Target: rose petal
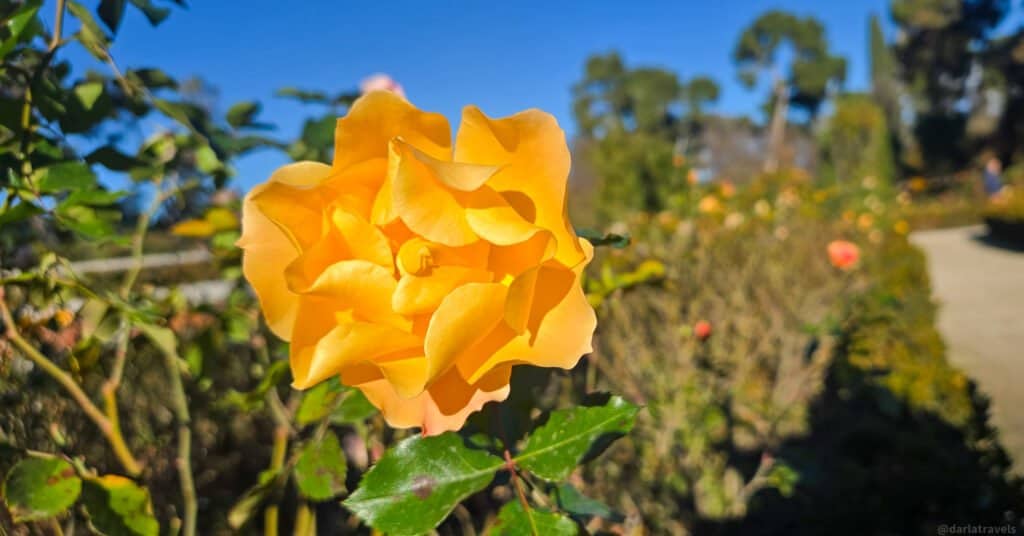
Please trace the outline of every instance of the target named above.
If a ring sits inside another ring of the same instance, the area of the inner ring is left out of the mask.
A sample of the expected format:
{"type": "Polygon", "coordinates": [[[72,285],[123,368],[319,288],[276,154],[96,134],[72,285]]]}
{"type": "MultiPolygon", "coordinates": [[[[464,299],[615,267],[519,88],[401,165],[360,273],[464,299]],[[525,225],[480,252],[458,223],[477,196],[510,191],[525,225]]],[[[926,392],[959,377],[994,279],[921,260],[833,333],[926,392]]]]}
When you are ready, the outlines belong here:
{"type": "Polygon", "coordinates": [[[387,325],[355,321],[338,324],[318,340],[315,346],[302,348],[291,360],[294,380],[293,387],[304,390],[326,379],[339,374],[346,368],[362,362],[368,362],[378,366],[404,396],[414,396],[422,390],[426,380],[425,358],[421,357],[422,340],[411,334],[387,325]],[[383,363],[375,363],[378,358],[396,355],[402,356],[383,363]]]}
{"type": "Polygon", "coordinates": [[[342,210],[335,210],[332,216],[332,223],[339,233],[352,258],[366,260],[392,270],[394,269],[392,254],[388,238],[381,230],[364,219],[342,210]]]}
{"type": "Polygon", "coordinates": [[[391,271],[376,264],[363,260],[346,260],[334,264],[326,268],[308,288],[300,289],[303,293],[313,296],[330,299],[336,311],[351,310],[356,317],[368,321],[385,323],[404,330],[409,328],[410,322],[393,311],[391,307],[391,298],[397,284],[391,271]]]}
{"type": "Polygon", "coordinates": [[[476,268],[470,268],[459,266],[440,266],[432,269],[428,275],[404,275],[399,281],[392,299],[392,306],[395,311],[404,315],[414,315],[432,312],[437,309],[446,296],[459,286],[473,282],[477,283],[492,282],[493,274],[488,271],[476,268]]]}
{"type": "Polygon", "coordinates": [[[468,106],[464,110],[455,145],[455,161],[503,166],[486,184],[501,193],[518,192],[533,202],[535,210],[535,224],[553,233],[558,247],[555,258],[567,266],[574,266],[585,258],[568,219],[566,209],[567,179],[570,167],[570,154],[562,131],[552,115],[536,110],[528,110],[502,119],[490,119],[474,106],[468,106]]]}
{"type": "MultiPolygon", "coordinates": [[[[456,367],[467,381],[473,383],[499,365],[523,363],[541,367],[573,368],[580,357],[592,351],[592,339],[596,324],[596,316],[585,295],[579,281],[584,263],[580,263],[573,270],[547,265],[539,269],[532,290],[532,299],[524,333],[517,336],[508,318],[472,347],[465,350],[456,360],[456,367]]],[[[520,309],[527,300],[524,296],[530,288],[528,279],[516,290],[517,296],[510,294],[506,301],[506,316],[512,311],[511,316],[517,327],[522,325],[522,318],[527,315],[520,309]]],[[[592,247],[588,244],[580,244],[588,260],[592,255],[592,247]]]]}
{"type": "Polygon", "coordinates": [[[335,131],[335,150],[333,166],[335,170],[343,170],[353,165],[377,158],[388,159],[388,142],[397,137],[401,137],[428,155],[440,159],[451,159],[451,133],[447,119],[441,114],[421,111],[404,99],[388,91],[374,91],[362,96],[354,102],[346,115],[338,120],[335,131]]]}
{"type": "MultiPolygon", "coordinates": [[[[245,250],[242,263],[243,272],[257,295],[268,326],[275,334],[285,340],[291,339],[292,328],[298,307],[298,297],[288,289],[282,267],[292,262],[300,253],[294,244],[295,240],[263,212],[254,200],[276,185],[281,184],[309,188],[319,185],[330,176],[331,170],[329,166],[313,162],[300,162],[282,167],[273,174],[267,183],[256,187],[244,198],[242,214],[242,235],[237,245],[245,250]]],[[[319,216],[314,223],[319,226],[319,216]]]]}
{"type": "Polygon", "coordinates": [[[501,321],[504,315],[504,303],[508,288],[499,283],[469,283],[457,288],[445,297],[431,318],[425,337],[424,346],[428,364],[428,375],[432,379],[444,372],[455,362],[455,358],[481,340],[501,321]]]}
{"type": "Polygon", "coordinates": [[[557,247],[551,233],[547,231],[543,231],[534,235],[524,242],[508,246],[491,246],[488,268],[500,277],[507,275],[514,277],[553,258],[557,247]]]}
{"type": "Polygon", "coordinates": [[[469,196],[466,202],[466,219],[472,231],[488,242],[498,245],[509,245],[519,243],[528,240],[543,229],[525,220],[516,209],[512,207],[504,197],[487,186],[469,196]]]}
{"type": "Polygon", "coordinates": [[[510,391],[508,383],[510,368],[495,371],[473,386],[462,380],[454,370],[438,380],[431,388],[412,399],[402,398],[388,381],[384,379],[370,381],[357,385],[371,403],[380,409],[389,425],[396,428],[421,427],[425,436],[461,429],[470,414],[480,410],[487,402],[504,400],[510,391]]]}
{"type": "Polygon", "coordinates": [[[433,169],[414,155],[414,150],[406,144],[397,141],[390,144],[396,156],[392,167],[393,173],[389,179],[392,198],[391,214],[397,214],[410,230],[431,241],[451,246],[462,246],[479,240],[466,220],[465,211],[460,200],[468,194],[449,189],[439,182],[433,169]]]}

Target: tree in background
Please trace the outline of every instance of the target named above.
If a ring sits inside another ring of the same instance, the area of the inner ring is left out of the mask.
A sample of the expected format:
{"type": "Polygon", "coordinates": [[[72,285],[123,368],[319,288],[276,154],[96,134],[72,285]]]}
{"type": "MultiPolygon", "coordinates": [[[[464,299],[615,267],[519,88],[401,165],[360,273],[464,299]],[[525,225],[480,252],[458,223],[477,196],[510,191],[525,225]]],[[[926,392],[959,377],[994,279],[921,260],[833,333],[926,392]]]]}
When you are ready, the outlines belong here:
{"type": "Polygon", "coordinates": [[[899,105],[900,91],[896,59],[885,38],[879,17],[873,13],[869,20],[869,49],[871,84],[872,94],[884,109],[889,117],[896,117],[900,116],[899,105]]]}
{"type": "Polygon", "coordinates": [[[705,107],[718,98],[719,86],[708,77],[697,77],[687,82],[681,82],[675,73],[663,69],[646,67],[628,69],[616,51],[590,57],[585,64],[583,79],[574,86],[574,115],[579,126],[581,145],[590,155],[600,177],[599,202],[604,217],[612,217],[621,209],[657,211],[670,206],[672,196],[685,188],[686,176],[673,162],[698,149],[698,144],[689,142],[698,136],[703,124],[705,107]]]}
{"type": "Polygon", "coordinates": [[[813,120],[830,90],[845,81],[846,63],[844,58],[830,55],[823,25],[812,17],[801,18],[782,11],[769,11],[758,17],[741,35],[733,53],[733,58],[739,68],[741,81],[749,87],[754,87],[760,76],[771,76],[772,92],[767,105],[770,111],[769,150],[764,167],[766,171],[774,171],[778,166],[790,104],[806,111],[813,120]],[[779,58],[783,44],[792,47],[793,57],[785,74],[779,58]]]}
{"type": "Polygon", "coordinates": [[[1022,149],[1024,142],[1024,26],[1020,26],[1010,34],[991,41],[982,57],[985,74],[991,79],[995,79],[991,85],[999,89],[990,92],[1001,96],[1001,107],[997,125],[988,146],[1005,161],[1020,161],[1024,156],[1022,149]]]}
{"type": "Polygon", "coordinates": [[[903,108],[901,100],[905,92],[899,77],[899,66],[896,58],[884,35],[880,19],[876,14],[872,14],[869,20],[869,49],[871,90],[870,95],[881,109],[887,122],[890,145],[890,154],[895,155],[912,143],[912,134],[903,120],[903,108]]]}
{"type": "Polygon", "coordinates": [[[829,119],[821,139],[821,148],[830,169],[837,180],[858,180],[870,176],[879,179],[886,184],[892,181],[894,173],[894,165],[890,133],[883,108],[868,94],[847,94],[837,97],[834,112],[829,119]]]}
{"type": "Polygon", "coordinates": [[[991,108],[992,91],[1002,84],[1003,76],[996,70],[984,69],[983,60],[989,54],[991,33],[1007,15],[1009,4],[1008,0],[893,0],[890,7],[892,19],[900,29],[893,50],[899,63],[901,79],[907,88],[914,114],[915,147],[910,148],[903,160],[908,167],[926,173],[947,173],[961,168],[969,162],[973,144],[992,133],[993,127],[968,129],[969,120],[999,113],[991,108]]]}
{"type": "Polygon", "coordinates": [[[713,79],[703,76],[697,76],[681,86],[681,95],[686,108],[683,118],[683,136],[680,141],[681,148],[676,148],[680,154],[689,155],[699,154],[703,146],[701,138],[705,128],[707,119],[705,107],[717,101],[720,95],[720,87],[713,79]]]}

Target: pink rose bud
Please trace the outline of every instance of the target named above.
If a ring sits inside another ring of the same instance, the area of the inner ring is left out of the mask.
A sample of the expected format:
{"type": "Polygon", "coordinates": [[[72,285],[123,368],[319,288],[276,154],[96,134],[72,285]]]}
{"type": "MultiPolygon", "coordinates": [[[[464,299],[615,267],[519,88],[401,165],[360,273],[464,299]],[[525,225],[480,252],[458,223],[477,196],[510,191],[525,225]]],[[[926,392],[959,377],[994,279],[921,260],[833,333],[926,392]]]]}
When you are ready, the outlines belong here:
{"type": "Polygon", "coordinates": [[[388,75],[381,73],[377,73],[363,79],[360,84],[361,93],[364,94],[379,90],[389,91],[405,98],[403,87],[388,75]]]}

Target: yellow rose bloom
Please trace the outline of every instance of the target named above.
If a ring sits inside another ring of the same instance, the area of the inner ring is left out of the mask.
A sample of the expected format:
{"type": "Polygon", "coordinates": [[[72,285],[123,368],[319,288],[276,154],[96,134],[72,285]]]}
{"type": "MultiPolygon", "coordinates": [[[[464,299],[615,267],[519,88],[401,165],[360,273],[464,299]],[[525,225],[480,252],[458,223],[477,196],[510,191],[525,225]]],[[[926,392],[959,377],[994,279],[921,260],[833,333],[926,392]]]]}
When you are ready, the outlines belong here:
{"type": "Polygon", "coordinates": [[[564,133],[550,114],[531,109],[505,118],[490,119],[473,106],[466,107],[453,148],[448,124],[443,115],[421,111],[393,92],[375,91],[362,96],[336,125],[334,163],[299,162],[283,166],[244,198],[242,226],[243,272],[255,290],[270,330],[291,344],[290,361],[295,388],[304,389],[337,375],[344,384],[359,388],[395,428],[421,427],[426,435],[461,428],[469,414],[508,396],[511,367],[520,364],[571,369],[590,348],[597,319],[580,286],[580,274],[593,255],[591,246],[576,235],[567,217],[566,196],[570,157],[564,133]]]}

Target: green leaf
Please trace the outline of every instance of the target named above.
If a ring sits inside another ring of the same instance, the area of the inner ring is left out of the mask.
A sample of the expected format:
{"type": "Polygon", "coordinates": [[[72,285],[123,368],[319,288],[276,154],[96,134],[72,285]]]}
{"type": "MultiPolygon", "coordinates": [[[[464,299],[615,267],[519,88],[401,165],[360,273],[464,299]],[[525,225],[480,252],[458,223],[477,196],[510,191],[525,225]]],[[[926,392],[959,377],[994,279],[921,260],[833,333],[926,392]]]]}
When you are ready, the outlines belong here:
{"type": "Polygon", "coordinates": [[[22,33],[34,19],[41,5],[40,1],[30,1],[26,3],[6,21],[6,25],[9,35],[0,45],[0,60],[8,54],[15,48],[21,37],[22,33]]]}
{"type": "Polygon", "coordinates": [[[143,68],[141,69],[131,69],[126,72],[126,77],[133,81],[138,83],[150,89],[177,88],[177,82],[165,72],[156,68],[143,68]]]}
{"type": "Polygon", "coordinates": [[[84,480],[82,490],[82,502],[88,514],[90,526],[97,532],[109,536],[157,536],[159,532],[159,525],[153,514],[148,490],[139,486],[130,479],[116,475],[106,475],[84,480]]]}
{"type": "Polygon", "coordinates": [[[114,232],[113,225],[121,218],[121,211],[114,209],[98,209],[83,205],[68,205],[60,204],[57,208],[58,221],[67,228],[89,238],[109,238],[114,232]]]}
{"type": "Polygon", "coordinates": [[[503,460],[486,452],[466,447],[461,437],[449,432],[441,435],[430,437],[413,436],[402,441],[388,451],[364,476],[359,487],[343,504],[372,527],[393,536],[422,534],[434,528],[464,499],[487,486],[493,478],[496,471],[504,466],[503,460]]]}
{"type": "Polygon", "coordinates": [[[285,87],[277,90],[276,95],[280,97],[292,98],[305,103],[326,103],[329,101],[327,96],[323,92],[304,90],[293,87],[285,87]]]}
{"type": "Polygon", "coordinates": [[[345,390],[337,377],[333,377],[316,385],[305,392],[296,414],[295,420],[298,424],[303,426],[320,421],[334,410],[335,403],[345,390]]]}
{"type": "Polygon", "coordinates": [[[88,188],[95,184],[96,178],[87,164],[79,162],[63,162],[40,169],[33,173],[33,181],[41,192],[48,193],[53,193],[65,190],[78,190],[88,188]]]}
{"type": "Polygon", "coordinates": [[[106,301],[96,298],[91,298],[86,301],[77,314],[81,328],[81,337],[83,340],[91,338],[101,324],[110,307],[106,301]]]}
{"type": "Polygon", "coordinates": [[[152,26],[157,26],[171,14],[169,9],[156,6],[149,0],[129,0],[136,8],[142,11],[152,26]]]}
{"type": "Polygon", "coordinates": [[[515,500],[504,505],[499,512],[498,518],[492,532],[488,533],[494,536],[576,536],[579,532],[578,525],[570,519],[560,514],[546,511],[531,507],[528,512],[524,511],[520,502],[515,500]]]}
{"type": "Polygon", "coordinates": [[[76,85],[73,90],[78,100],[86,111],[91,110],[93,106],[102,94],[105,87],[102,82],[95,81],[83,83],[76,85]]]}
{"type": "Polygon", "coordinates": [[[95,57],[101,61],[105,61],[108,56],[106,50],[109,44],[109,40],[89,10],[81,4],[73,0],[68,0],[67,4],[67,8],[73,16],[77,18],[81,24],[77,37],[84,47],[95,57]]]}
{"type": "Polygon", "coordinates": [[[74,205],[107,206],[115,203],[127,194],[123,191],[109,191],[96,189],[94,190],[82,190],[73,192],[58,204],[58,211],[74,205]]]}
{"type": "Polygon", "coordinates": [[[779,460],[775,460],[766,477],[769,486],[776,488],[783,497],[790,497],[793,493],[800,477],[799,473],[787,464],[779,460]]]}
{"type": "Polygon", "coordinates": [[[333,136],[337,118],[331,113],[318,119],[309,119],[305,121],[300,138],[289,147],[288,152],[291,157],[297,159],[326,159],[328,153],[333,147],[333,136]]]}
{"type": "Polygon", "coordinates": [[[106,26],[114,33],[116,33],[123,17],[125,5],[125,0],[102,0],[97,9],[97,13],[106,26]]]}
{"type": "Polygon", "coordinates": [[[184,126],[189,127],[193,125],[193,120],[202,117],[202,111],[193,105],[188,103],[170,101],[165,99],[155,98],[153,101],[154,106],[164,114],[170,118],[178,122],[184,126]]]}
{"type": "Polygon", "coordinates": [[[377,408],[373,405],[359,389],[349,388],[345,397],[341,402],[335,411],[331,414],[330,419],[332,424],[353,424],[361,422],[378,412],[377,408]]]}
{"type": "Polygon", "coordinates": [[[17,222],[28,218],[32,216],[44,212],[41,208],[31,203],[22,200],[20,203],[11,207],[0,213],[0,225],[5,225],[17,222]]]}
{"type": "Polygon", "coordinates": [[[86,162],[90,164],[100,164],[113,171],[126,171],[144,164],[142,161],[121,152],[115,147],[111,145],[105,145],[98,148],[85,157],[86,162]]]}
{"type": "Polygon", "coordinates": [[[226,117],[228,123],[235,129],[252,124],[255,115],[259,112],[261,107],[259,103],[252,101],[245,101],[233,105],[228,111],[226,117]]]}
{"type": "Polygon", "coordinates": [[[612,233],[604,234],[592,229],[583,228],[576,231],[579,236],[589,241],[593,246],[598,247],[607,245],[617,249],[621,249],[627,247],[631,241],[630,235],[620,235],[612,233]]]}
{"type": "Polygon", "coordinates": [[[219,171],[223,171],[225,167],[212,148],[208,144],[204,144],[196,149],[195,154],[196,167],[202,172],[208,174],[213,174],[219,171]]]}
{"type": "Polygon", "coordinates": [[[334,433],[328,431],[320,441],[312,441],[305,445],[295,465],[294,472],[296,483],[300,492],[307,498],[314,501],[325,501],[344,492],[347,467],[346,460],[338,439],[334,433]]]}
{"type": "Polygon", "coordinates": [[[568,513],[575,518],[587,518],[591,517],[608,518],[613,518],[618,517],[608,506],[601,502],[584,495],[572,485],[567,483],[563,483],[557,487],[557,501],[560,509],[568,513]]]}
{"type": "Polygon", "coordinates": [[[8,473],[3,486],[3,497],[15,522],[21,522],[51,518],[63,512],[73,504],[79,496],[82,484],[74,469],[67,461],[54,457],[30,457],[18,462],[8,473]]]}
{"type": "Polygon", "coordinates": [[[552,412],[547,422],[532,432],[522,450],[516,457],[516,463],[542,478],[552,481],[560,481],[566,478],[578,464],[597,455],[613,441],[631,430],[639,408],[617,396],[612,396],[601,406],[581,406],[552,412]]]}
{"type": "Polygon", "coordinates": [[[178,357],[177,348],[177,339],[174,333],[171,329],[141,322],[136,324],[140,330],[163,354],[174,357],[178,357]]]}

